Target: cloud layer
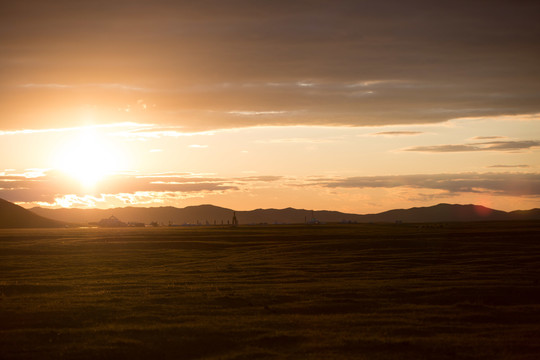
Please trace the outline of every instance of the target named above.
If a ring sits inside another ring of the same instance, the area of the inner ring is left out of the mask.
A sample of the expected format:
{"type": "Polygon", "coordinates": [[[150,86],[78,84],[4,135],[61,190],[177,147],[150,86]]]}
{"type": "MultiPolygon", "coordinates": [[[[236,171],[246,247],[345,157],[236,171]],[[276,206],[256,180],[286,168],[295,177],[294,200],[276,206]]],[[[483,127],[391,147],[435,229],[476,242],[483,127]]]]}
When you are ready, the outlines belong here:
{"type": "Polygon", "coordinates": [[[442,190],[449,193],[486,193],[499,195],[518,196],[540,196],[540,174],[536,173],[465,173],[461,174],[426,174],[391,176],[379,176],[351,177],[339,179],[331,179],[314,182],[322,187],[337,188],[384,188],[407,187],[422,189],[433,189],[442,190]]]}
{"type": "Polygon", "coordinates": [[[279,176],[254,176],[225,178],[208,175],[184,174],[151,174],[143,176],[134,174],[127,174],[111,176],[90,191],[81,188],[79,184],[69,180],[53,170],[30,176],[26,174],[5,174],[0,177],[0,198],[21,203],[31,203],[52,206],[95,205],[100,201],[104,206],[141,205],[161,203],[194,197],[203,198],[210,196],[239,193],[248,194],[255,194],[262,189],[266,191],[293,191],[300,188],[319,193],[325,189],[390,189],[399,188],[416,189],[417,197],[427,196],[423,192],[434,190],[442,191],[438,196],[454,196],[460,194],[485,194],[491,196],[530,197],[540,197],[540,173],[472,173],[450,174],[422,174],[391,176],[371,176],[316,178],[286,178],[279,176]]]}
{"type": "MultiPolygon", "coordinates": [[[[120,198],[124,197],[132,199],[143,194],[148,198],[155,196],[157,200],[164,196],[181,198],[188,196],[203,197],[210,194],[222,194],[226,192],[252,188],[258,184],[274,182],[280,180],[281,176],[253,176],[229,178],[216,177],[186,173],[175,173],[142,175],[132,174],[121,174],[109,176],[101,181],[91,188],[85,187],[78,182],[57,171],[44,171],[35,173],[30,172],[21,174],[3,172],[0,178],[0,197],[11,201],[27,203],[44,203],[55,204],[56,200],[68,196],[81,197],[90,196],[94,198],[105,196],[116,196],[120,198]]],[[[134,199],[133,205],[138,205],[134,199]]]]}
{"type": "Polygon", "coordinates": [[[127,0],[110,2],[53,0],[45,2],[30,0],[4,3],[0,15],[0,62],[4,70],[0,86],[3,103],[0,112],[5,129],[55,127],[67,126],[80,119],[80,109],[93,108],[95,122],[126,121],[147,122],[158,117],[161,124],[180,126],[191,131],[263,125],[321,124],[328,125],[370,125],[432,123],[460,117],[535,113],[540,111],[539,50],[537,45],[540,29],[536,16],[540,9],[537,1],[496,1],[484,2],[415,0],[407,2],[392,0],[380,4],[369,1],[289,1],[255,2],[246,0],[189,2],[127,0]],[[138,106],[143,99],[148,107],[138,106]]]}

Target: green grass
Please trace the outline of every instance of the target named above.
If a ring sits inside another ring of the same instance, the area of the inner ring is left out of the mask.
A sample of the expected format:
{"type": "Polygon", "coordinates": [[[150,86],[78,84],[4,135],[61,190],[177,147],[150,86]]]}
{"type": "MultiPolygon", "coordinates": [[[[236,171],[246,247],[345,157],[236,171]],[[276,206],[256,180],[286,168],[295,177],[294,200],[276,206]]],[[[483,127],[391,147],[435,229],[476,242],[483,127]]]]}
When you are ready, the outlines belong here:
{"type": "Polygon", "coordinates": [[[191,228],[11,230],[0,230],[0,359],[116,359],[120,358],[223,359],[335,359],[538,359],[540,355],[540,225],[536,222],[452,224],[441,227],[419,227],[415,225],[351,225],[191,228]]]}

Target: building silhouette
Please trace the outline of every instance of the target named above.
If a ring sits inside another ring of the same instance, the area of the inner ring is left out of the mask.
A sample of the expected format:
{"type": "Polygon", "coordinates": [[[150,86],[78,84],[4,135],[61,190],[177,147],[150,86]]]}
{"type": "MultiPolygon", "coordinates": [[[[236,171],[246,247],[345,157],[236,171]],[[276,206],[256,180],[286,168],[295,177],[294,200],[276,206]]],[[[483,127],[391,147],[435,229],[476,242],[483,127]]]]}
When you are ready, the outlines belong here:
{"type": "Polygon", "coordinates": [[[112,214],[109,218],[100,220],[97,224],[98,226],[103,227],[124,227],[128,226],[127,224],[121,221],[113,215],[112,214]]]}

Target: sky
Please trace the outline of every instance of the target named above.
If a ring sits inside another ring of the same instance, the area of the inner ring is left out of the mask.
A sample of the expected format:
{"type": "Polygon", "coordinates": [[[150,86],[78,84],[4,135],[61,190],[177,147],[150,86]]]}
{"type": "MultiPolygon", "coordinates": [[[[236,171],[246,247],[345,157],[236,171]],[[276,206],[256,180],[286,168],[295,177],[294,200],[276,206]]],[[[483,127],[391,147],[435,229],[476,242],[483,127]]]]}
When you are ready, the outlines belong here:
{"type": "Polygon", "coordinates": [[[331,1],[231,0],[171,1],[167,0],[15,1],[0,0],[0,197],[26,207],[59,207],[180,206],[211,204],[239,210],[288,207],[335,210],[362,214],[441,203],[479,204],[505,211],[540,207],[540,32],[539,1],[331,1]]]}

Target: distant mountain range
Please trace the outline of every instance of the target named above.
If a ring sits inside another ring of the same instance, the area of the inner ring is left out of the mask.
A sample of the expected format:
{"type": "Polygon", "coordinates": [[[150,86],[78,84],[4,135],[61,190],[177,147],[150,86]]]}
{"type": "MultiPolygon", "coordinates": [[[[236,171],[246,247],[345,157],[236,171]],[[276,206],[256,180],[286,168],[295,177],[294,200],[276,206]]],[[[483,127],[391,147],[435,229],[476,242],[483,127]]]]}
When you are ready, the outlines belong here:
{"type": "Polygon", "coordinates": [[[2,199],[0,199],[0,228],[52,228],[63,227],[66,225],[63,221],[52,220],[38,215],[17,205],[2,199]]]}
{"type": "MultiPolygon", "coordinates": [[[[344,213],[335,211],[315,211],[291,208],[281,209],[259,209],[248,211],[236,211],[236,216],[240,224],[260,224],[322,222],[326,223],[347,222],[367,223],[372,222],[440,222],[485,221],[524,220],[540,219],[540,209],[524,210],[506,212],[492,209],[477,205],[463,205],[440,204],[430,207],[419,207],[407,209],[392,210],[376,214],[361,215],[344,213]]],[[[154,222],[165,225],[197,224],[201,225],[226,224],[232,220],[234,210],[210,205],[201,205],[182,208],[168,207],[129,207],[109,209],[55,209],[35,208],[29,209],[34,213],[44,217],[59,221],[80,224],[86,224],[114,216],[125,222],[141,222],[147,224],[154,222]]]]}
{"type": "Polygon", "coordinates": [[[416,223],[439,222],[486,221],[524,220],[540,220],[540,209],[522,210],[507,212],[492,209],[477,205],[438,204],[434,206],[392,210],[376,214],[361,215],[344,213],[335,211],[315,211],[291,208],[281,209],[258,209],[250,211],[234,211],[230,209],[209,205],[191,206],[183,208],[167,207],[129,207],[109,209],[50,209],[37,207],[28,210],[0,198],[0,228],[40,228],[63,227],[67,224],[80,225],[87,225],[114,216],[124,222],[138,222],[148,224],[153,222],[163,225],[182,225],[186,224],[197,225],[218,225],[231,223],[234,212],[240,224],[275,224],[356,222],[361,223],[392,222],[416,223]]]}

